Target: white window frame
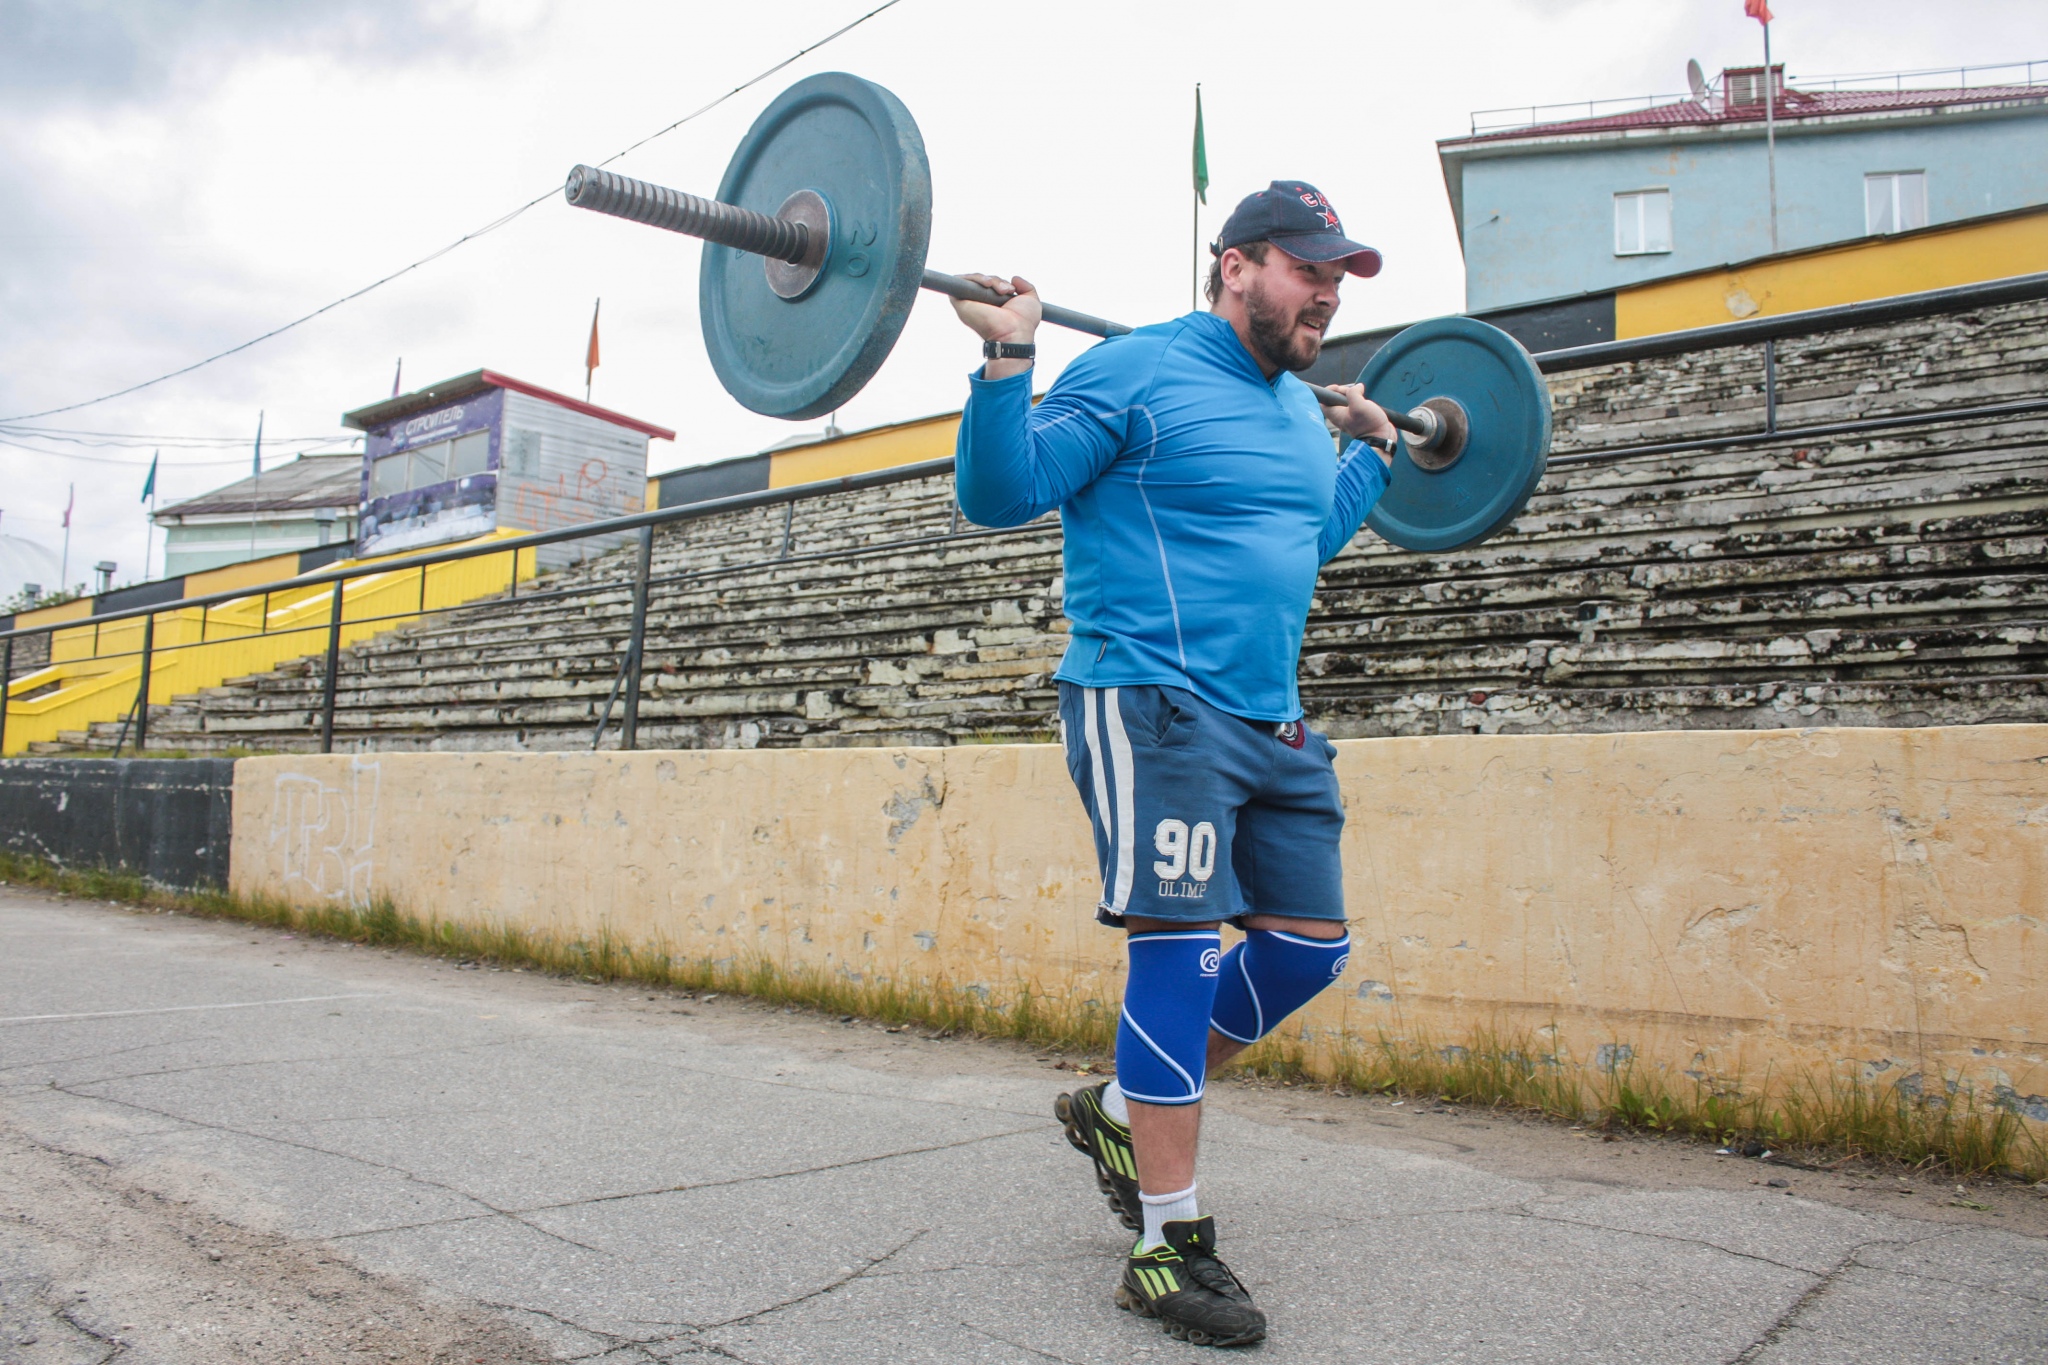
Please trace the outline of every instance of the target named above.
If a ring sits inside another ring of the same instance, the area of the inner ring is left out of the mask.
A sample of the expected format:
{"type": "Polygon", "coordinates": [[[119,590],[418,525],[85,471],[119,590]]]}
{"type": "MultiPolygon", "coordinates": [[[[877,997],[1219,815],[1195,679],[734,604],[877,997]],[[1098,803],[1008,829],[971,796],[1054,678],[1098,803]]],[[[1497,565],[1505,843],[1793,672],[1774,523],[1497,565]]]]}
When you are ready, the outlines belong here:
{"type": "Polygon", "coordinates": [[[1670,190],[1666,186],[1614,192],[1614,256],[1623,257],[1669,254],[1673,251],[1673,238],[1670,190]],[[1664,204],[1665,241],[1661,245],[1649,245],[1647,205],[1652,196],[1660,196],[1664,204]],[[1629,209],[1633,210],[1633,225],[1637,246],[1632,249],[1625,247],[1623,234],[1624,214],[1629,209]]]}
{"type": "Polygon", "coordinates": [[[1926,173],[1924,169],[1870,172],[1864,175],[1864,204],[1866,216],[1866,235],[1888,235],[1927,226],[1929,218],[1927,200],[1926,173]],[[1871,210],[1871,192],[1874,182],[1888,182],[1891,226],[1881,229],[1876,225],[1871,210]],[[1908,181],[1915,185],[1919,222],[1909,226],[1905,224],[1903,188],[1908,181]]]}

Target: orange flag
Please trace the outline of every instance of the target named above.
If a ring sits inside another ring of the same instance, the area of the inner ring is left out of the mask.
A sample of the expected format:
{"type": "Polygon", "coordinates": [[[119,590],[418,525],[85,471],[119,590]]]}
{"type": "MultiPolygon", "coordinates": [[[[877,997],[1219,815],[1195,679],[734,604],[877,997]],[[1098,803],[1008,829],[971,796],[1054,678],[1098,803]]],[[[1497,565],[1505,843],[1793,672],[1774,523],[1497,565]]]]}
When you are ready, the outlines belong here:
{"type": "Polygon", "coordinates": [[[1774,17],[1768,7],[1767,0],[1745,0],[1744,8],[1746,16],[1753,18],[1766,25],[1771,22],[1774,17]]]}
{"type": "Polygon", "coordinates": [[[587,347],[586,360],[586,402],[589,398],[593,374],[600,363],[599,330],[599,313],[601,309],[601,298],[594,306],[592,324],[587,347]]]}

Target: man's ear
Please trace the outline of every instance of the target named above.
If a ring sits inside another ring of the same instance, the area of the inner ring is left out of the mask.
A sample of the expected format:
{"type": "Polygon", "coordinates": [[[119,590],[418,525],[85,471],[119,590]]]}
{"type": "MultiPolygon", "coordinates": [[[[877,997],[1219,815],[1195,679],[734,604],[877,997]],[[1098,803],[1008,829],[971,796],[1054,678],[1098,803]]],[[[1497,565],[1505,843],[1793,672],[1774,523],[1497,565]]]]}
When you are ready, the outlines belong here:
{"type": "Polygon", "coordinates": [[[1239,279],[1252,262],[1236,247],[1225,249],[1221,259],[1221,275],[1227,290],[1234,281],[1239,279]]]}

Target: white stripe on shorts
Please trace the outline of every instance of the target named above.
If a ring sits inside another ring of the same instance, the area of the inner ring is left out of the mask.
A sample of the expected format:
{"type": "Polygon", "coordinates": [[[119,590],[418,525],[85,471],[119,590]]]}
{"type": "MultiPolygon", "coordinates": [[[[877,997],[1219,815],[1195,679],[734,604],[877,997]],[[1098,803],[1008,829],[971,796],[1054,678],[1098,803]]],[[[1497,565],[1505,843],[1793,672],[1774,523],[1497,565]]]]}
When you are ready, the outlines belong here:
{"type": "Polygon", "coordinates": [[[1104,692],[1104,721],[1111,749],[1116,802],[1115,838],[1116,846],[1116,871],[1110,911],[1119,915],[1125,912],[1133,885],[1135,868],[1134,811],[1134,763],[1129,741],[1120,716],[1119,689],[1111,688],[1104,692]]]}
{"type": "MultiPolygon", "coordinates": [[[[1084,688],[1082,697],[1084,716],[1084,738],[1091,766],[1095,813],[1102,824],[1106,843],[1113,847],[1115,826],[1109,798],[1109,790],[1101,748],[1096,710],[1097,689],[1084,688]]],[[[1104,891],[1104,905],[1108,904],[1110,885],[1106,880],[1104,891]]]]}

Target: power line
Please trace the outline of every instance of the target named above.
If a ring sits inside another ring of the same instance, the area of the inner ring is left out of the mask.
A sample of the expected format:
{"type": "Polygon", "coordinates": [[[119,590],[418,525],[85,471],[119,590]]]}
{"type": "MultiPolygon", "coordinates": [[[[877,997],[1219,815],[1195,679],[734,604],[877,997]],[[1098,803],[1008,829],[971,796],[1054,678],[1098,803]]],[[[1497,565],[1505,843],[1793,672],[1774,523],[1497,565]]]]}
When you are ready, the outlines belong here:
{"type": "MultiPolygon", "coordinates": [[[[0,433],[0,447],[7,447],[51,459],[77,461],[135,469],[145,468],[148,461],[139,457],[131,459],[89,455],[70,450],[54,450],[26,444],[0,433]]],[[[166,470],[178,470],[233,466],[248,467],[248,456],[240,456],[229,459],[172,461],[163,463],[166,470]]],[[[316,447],[295,451],[295,457],[322,453],[316,447]]],[[[331,443],[338,438],[322,438],[321,444],[331,443]]],[[[348,451],[338,451],[334,454],[356,454],[348,451]]]]}
{"type": "MultiPolygon", "coordinates": [[[[167,373],[91,399],[0,420],[4,422],[24,421],[86,408],[131,394],[195,371],[277,337],[361,297],[436,260],[463,245],[510,223],[532,208],[562,193],[559,185],[555,185],[511,211],[402,268],[254,338],[167,373]]],[[[595,164],[605,166],[692,121],[896,5],[901,0],[886,0],[857,18],[738,85],[684,117],[595,164]]]]}
{"type": "MultiPolygon", "coordinates": [[[[248,446],[248,435],[216,436],[76,431],[71,429],[32,427],[0,423],[0,437],[59,442],[95,448],[141,448],[206,449],[248,446]]],[[[266,437],[268,443],[281,445],[317,444],[360,440],[359,436],[326,434],[299,438],[266,437]]]]}

